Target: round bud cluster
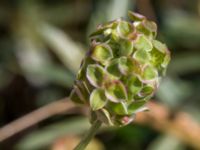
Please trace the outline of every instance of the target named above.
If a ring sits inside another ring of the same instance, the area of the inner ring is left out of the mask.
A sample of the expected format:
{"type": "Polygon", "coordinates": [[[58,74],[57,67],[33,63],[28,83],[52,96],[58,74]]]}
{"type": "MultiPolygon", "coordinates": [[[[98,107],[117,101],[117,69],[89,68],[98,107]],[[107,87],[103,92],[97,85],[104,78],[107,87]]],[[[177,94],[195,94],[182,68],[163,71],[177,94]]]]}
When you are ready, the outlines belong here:
{"type": "Polygon", "coordinates": [[[92,121],[97,119],[107,124],[112,125],[125,125],[131,122],[134,118],[136,113],[142,111],[146,110],[145,103],[152,97],[159,85],[160,78],[164,75],[168,64],[170,60],[170,53],[166,45],[155,39],[157,32],[157,27],[155,23],[146,19],[145,17],[137,13],[129,12],[129,17],[131,21],[127,21],[120,19],[104,24],[98,26],[97,30],[91,34],[91,46],[83,61],[77,76],[70,98],[77,103],[86,105],[91,108],[92,121]]]}

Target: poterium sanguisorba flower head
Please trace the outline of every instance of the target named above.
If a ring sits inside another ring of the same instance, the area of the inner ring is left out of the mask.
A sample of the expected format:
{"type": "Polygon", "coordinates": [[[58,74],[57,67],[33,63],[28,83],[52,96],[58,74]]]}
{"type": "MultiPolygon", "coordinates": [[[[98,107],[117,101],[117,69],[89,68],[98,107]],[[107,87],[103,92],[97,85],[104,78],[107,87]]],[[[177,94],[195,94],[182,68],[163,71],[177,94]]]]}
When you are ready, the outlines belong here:
{"type": "Polygon", "coordinates": [[[155,23],[146,19],[147,18],[137,13],[129,12],[128,14],[131,21],[127,21],[122,19],[118,19],[98,26],[96,31],[91,34],[91,44],[90,49],[83,60],[70,96],[73,101],[82,104],[86,105],[91,108],[91,120],[99,120],[110,125],[125,125],[132,122],[137,112],[146,110],[145,103],[152,97],[159,85],[161,77],[165,74],[167,66],[170,60],[170,53],[166,45],[157,40],[156,41],[157,27],[155,23]]]}

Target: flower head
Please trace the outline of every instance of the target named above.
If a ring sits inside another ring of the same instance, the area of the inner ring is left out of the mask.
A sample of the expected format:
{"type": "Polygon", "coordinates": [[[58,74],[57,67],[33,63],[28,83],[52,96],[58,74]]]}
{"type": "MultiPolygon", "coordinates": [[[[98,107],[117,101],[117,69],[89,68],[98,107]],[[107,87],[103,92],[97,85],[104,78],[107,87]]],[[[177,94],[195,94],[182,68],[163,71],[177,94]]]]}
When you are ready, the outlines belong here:
{"type": "Polygon", "coordinates": [[[145,110],[145,104],[154,94],[159,85],[161,77],[165,74],[167,66],[170,60],[170,53],[166,45],[157,40],[156,41],[157,27],[155,23],[146,19],[145,17],[137,13],[129,12],[129,17],[131,21],[127,21],[122,19],[115,20],[98,26],[97,30],[91,34],[91,46],[82,63],[79,71],[72,91],[70,96],[72,100],[80,104],[88,105],[91,109],[91,118],[98,119],[107,124],[112,125],[125,125],[131,122],[134,118],[136,113],[145,110]]]}

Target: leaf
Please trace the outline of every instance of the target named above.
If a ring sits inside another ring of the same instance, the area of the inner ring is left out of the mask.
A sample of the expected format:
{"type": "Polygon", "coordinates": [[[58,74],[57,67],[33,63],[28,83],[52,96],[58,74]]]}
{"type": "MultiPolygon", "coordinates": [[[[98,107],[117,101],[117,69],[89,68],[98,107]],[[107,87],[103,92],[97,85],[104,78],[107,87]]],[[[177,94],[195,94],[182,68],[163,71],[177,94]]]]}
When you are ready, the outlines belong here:
{"type": "Polygon", "coordinates": [[[149,21],[145,19],[145,20],[140,21],[142,22],[135,22],[134,25],[139,33],[143,34],[144,35],[149,39],[151,39],[149,40],[155,39],[155,38],[157,34],[157,27],[155,23],[151,21],[149,21]]]}
{"type": "Polygon", "coordinates": [[[123,102],[117,103],[109,102],[107,106],[109,111],[111,111],[118,115],[124,115],[128,114],[128,112],[126,104],[123,102]]]}
{"type": "Polygon", "coordinates": [[[107,29],[105,28],[102,28],[98,29],[89,35],[89,37],[92,37],[97,36],[103,34],[103,32],[107,29]]]}
{"type": "Polygon", "coordinates": [[[98,119],[100,119],[102,122],[112,126],[113,124],[112,120],[111,119],[110,113],[105,109],[101,109],[97,111],[96,112],[98,119]]]}
{"type": "Polygon", "coordinates": [[[120,21],[117,27],[117,31],[121,36],[125,38],[128,37],[129,34],[133,32],[133,26],[129,23],[125,21],[120,21]]]}
{"type": "Polygon", "coordinates": [[[91,55],[92,58],[97,61],[102,63],[103,64],[104,64],[113,57],[112,51],[110,47],[107,45],[97,45],[94,49],[91,55]]]}
{"type": "Polygon", "coordinates": [[[159,70],[163,69],[161,67],[161,66],[164,61],[166,55],[154,48],[153,49],[151,52],[151,63],[159,70]]]}
{"type": "Polygon", "coordinates": [[[148,65],[144,68],[143,72],[143,76],[142,74],[143,79],[147,80],[151,80],[157,77],[158,75],[158,74],[155,68],[149,65],[148,65]]]}
{"type": "Polygon", "coordinates": [[[128,89],[129,92],[135,94],[139,92],[142,88],[143,85],[141,81],[135,76],[131,76],[127,81],[127,85],[128,89]]]}
{"type": "Polygon", "coordinates": [[[85,57],[82,61],[78,72],[77,75],[77,79],[80,80],[85,80],[85,77],[87,76],[85,76],[88,63],[89,64],[93,64],[96,62],[90,57],[85,57]]]}
{"type": "Polygon", "coordinates": [[[118,33],[117,30],[112,30],[111,39],[115,41],[115,42],[119,40],[120,38],[118,33]]]}
{"type": "Polygon", "coordinates": [[[121,40],[119,41],[120,45],[119,50],[119,55],[122,56],[130,56],[132,54],[133,50],[133,42],[128,40],[121,40]]]}
{"type": "Polygon", "coordinates": [[[100,89],[97,89],[93,90],[93,91],[90,96],[90,105],[93,111],[103,108],[105,106],[107,99],[104,93],[104,90],[100,89]]]}
{"type": "Polygon", "coordinates": [[[150,55],[147,51],[140,49],[142,50],[138,50],[134,53],[133,58],[134,58],[140,62],[142,63],[146,63],[146,62],[150,61],[150,55]]]}
{"type": "Polygon", "coordinates": [[[145,29],[149,31],[149,32],[153,34],[154,38],[156,36],[157,32],[157,27],[156,23],[152,21],[144,20],[142,23],[145,29]]]}
{"type": "Polygon", "coordinates": [[[74,85],[75,88],[73,89],[75,89],[77,94],[83,101],[87,103],[89,99],[89,96],[91,92],[89,91],[92,91],[93,88],[87,80],[84,81],[83,79],[83,81],[79,80],[75,80],[74,85]]]}
{"type": "Polygon", "coordinates": [[[146,102],[145,100],[141,100],[139,101],[135,101],[131,103],[128,107],[128,110],[129,114],[132,114],[142,107],[146,102]]]}
{"type": "Polygon", "coordinates": [[[110,62],[106,67],[107,72],[116,77],[119,78],[121,77],[121,73],[118,66],[119,66],[119,59],[114,59],[110,61],[110,62]]]}
{"type": "Polygon", "coordinates": [[[105,30],[104,33],[105,36],[110,36],[108,35],[112,34],[112,29],[109,28],[105,30]]]}
{"type": "Polygon", "coordinates": [[[153,40],[153,46],[159,51],[165,54],[167,51],[168,53],[168,49],[166,45],[157,40],[153,40]]]}
{"type": "Polygon", "coordinates": [[[87,78],[92,85],[96,87],[100,87],[102,84],[104,79],[105,73],[105,72],[104,68],[99,65],[95,64],[91,65],[88,65],[86,74],[87,78]]]}
{"type": "Polygon", "coordinates": [[[81,99],[76,92],[77,87],[74,87],[74,88],[70,94],[70,99],[76,103],[80,104],[84,104],[84,101],[82,100],[81,99]]]}
{"type": "Polygon", "coordinates": [[[151,43],[149,39],[148,39],[143,35],[142,35],[138,37],[135,42],[135,48],[138,50],[144,50],[148,52],[152,50],[153,46],[151,43]]]}
{"type": "Polygon", "coordinates": [[[141,97],[152,95],[155,90],[154,87],[150,86],[146,85],[148,86],[143,87],[141,91],[140,92],[140,96],[143,96],[141,97]]]}
{"type": "Polygon", "coordinates": [[[131,20],[134,21],[141,21],[145,19],[146,19],[146,17],[140,14],[130,11],[128,11],[128,15],[131,20]]]}
{"type": "Polygon", "coordinates": [[[133,72],[135,66],[134,63],[133,59],[125,57],[120,57],[119,60],[119,68],[122,74],[128,75],[126,74],[133,72]]]}
{"type": "Polygon", "coordinates": [[[154,48],[152,52],[152,62],[158,67],[163,66],[161,67],[166,68],[169,63],[170,59],[170,53],[166,45],[156,40],[154,40],[153,43],[154,48]]]}
{"type": "Polygon", "coordinates": [[[108,99],[113,102],[117,102],[116,103],[127,99],[127,95],[126,90],[123,84],[121,84],[123,83],[117,80],[115,80],[111,82],[106,85],[106,88],[105,92],[108,99]]]}
{"type": "Polygon", "coordinates": [[[171,60],[170,55],[166,55],[161,65],[163,68],[166,68],[170,61],[171,60]]]}

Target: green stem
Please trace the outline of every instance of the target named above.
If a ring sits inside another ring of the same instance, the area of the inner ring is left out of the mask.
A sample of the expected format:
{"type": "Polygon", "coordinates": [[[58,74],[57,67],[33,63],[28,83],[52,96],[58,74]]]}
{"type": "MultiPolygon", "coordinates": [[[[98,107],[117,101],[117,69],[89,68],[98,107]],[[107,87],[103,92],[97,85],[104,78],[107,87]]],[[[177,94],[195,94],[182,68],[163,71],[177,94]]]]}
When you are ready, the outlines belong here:
{"type": "Polygon", "coordinates": [[[100,127],[102,123],[101,121],[97,120],[96,120],[91,127],[85,136],[80,142],[74,149],[75,150],[84,150],[87,146],[96,133],[97,131],[100,127]]]}

